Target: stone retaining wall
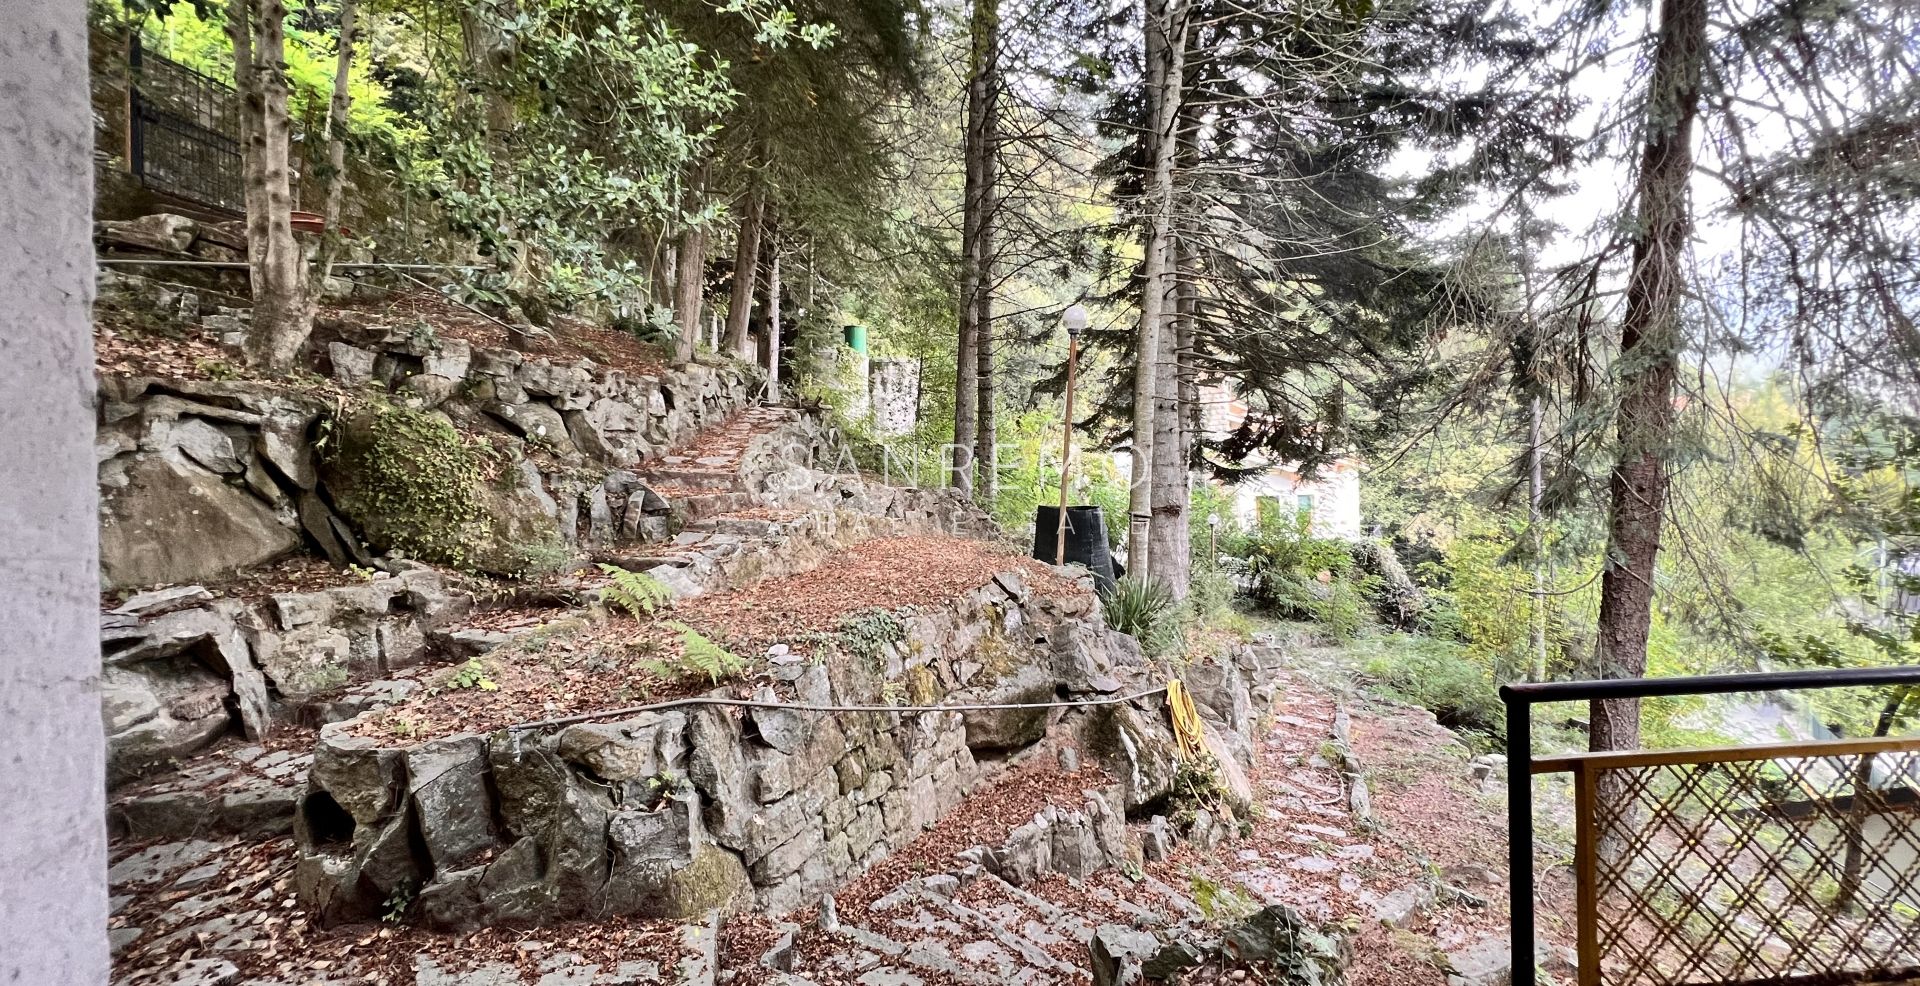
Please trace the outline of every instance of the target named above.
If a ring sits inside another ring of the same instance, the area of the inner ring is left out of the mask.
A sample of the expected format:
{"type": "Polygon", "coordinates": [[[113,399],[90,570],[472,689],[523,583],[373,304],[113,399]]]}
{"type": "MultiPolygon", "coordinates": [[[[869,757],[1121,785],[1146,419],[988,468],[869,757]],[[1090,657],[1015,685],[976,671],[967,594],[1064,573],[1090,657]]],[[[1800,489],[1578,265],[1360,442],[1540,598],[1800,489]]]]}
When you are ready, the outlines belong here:
{"type": "MultiPolygon", "coordinates": [[[[108,376],[99,381],[96,448],[100,486],[102,584],[108,590],[159,584],[207,582],[305,549],[339,564],[370,562],[363,535],[341,513],[317,454],[340,390],[275,382],[108,376]]],[[[574,545],[582,535],[603,543],[645,527],[640,516],[625,517],[639,479],[622,470],[680,443],[753,402],[758,384],[755,367],[732,361],[664,370],[657,376],[633,375],[585,361],[559,363],[436,337],[429,329],[332,322],[316,328],[314,346],[327,354],[334,384],[351,392],[389,394],[392,400],[437,411],[465,433],[487,435],[513,461],[487,504],[496,528],[519,540],[574,545]]],[[[103,284],[103,304],[153,306],[241,331],[243,314],[200,314],[200,301],[143,280],[115,275],[103,284]]],[[[475,559],[485,571],[511,565],[511,552],[494,561],[483,551],[475,559]]]]}
{"type": "MultiPolygon", "coordinates": [[[[376,917],[396,901],[414,901],[420,919],[440,929],[624,914],[679,918],[750,903],[778,913],[802,906],[912,839],[970,791],[1004,752],[1037,742],[1057,713],[831,713],[697,706],[548,730],[453,736],[410,745],[354,735],[352,722],[325,727],[297,822],[300,897],[325,922],[376,917]]],[[[1040,597],[1011,571],[943,607],[911,615],[904,636],[864,655],[842,654],[817,662],[780,654],[755,698],[824,704],[1000,702],[1068,690],[1070,681],[1120,688],[1128,649],[1100,625],[1091,595],[1040,597]]],[[[1165,727],[1142,714],[1145,743],[1168,747],[1165,727]]],[[[1065,827],[1093,833],[1096,823],[1076,814],[1065,827]]],[[[1115,794],[1113,814],[1128,797],[1115,794]]]]}
{"type": "Polygon", "coordinates": [[[322,590],[275,593],[260,599],[220,597],[197,585],[139,595],[102,618],[102,709],[109,741],[109,784],[120,784],[189,756],[237,729],[251,739],[267,737],[275,723],[324,720],[353,714],[375,697],[340,691],[353,680],[366,682],[418,664],[433,650],[432,628],[467,611],[472,596],[448,587],[438,572],[421,566],[401,566],[400,574],[376,573],[364,582],[322,590]]]}

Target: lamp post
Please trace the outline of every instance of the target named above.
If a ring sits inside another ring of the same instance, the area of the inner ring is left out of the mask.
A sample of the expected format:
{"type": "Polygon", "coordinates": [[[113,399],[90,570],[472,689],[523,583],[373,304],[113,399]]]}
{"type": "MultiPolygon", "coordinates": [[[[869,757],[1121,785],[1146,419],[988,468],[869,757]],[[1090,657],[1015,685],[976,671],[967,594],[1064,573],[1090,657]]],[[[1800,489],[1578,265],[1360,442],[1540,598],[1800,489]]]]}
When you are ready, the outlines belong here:
{"type": "Polygon", "coordinates": [[[1209,561],[1210,565],[1218,565],[1218,535],[1222,520],[1220,514],[1216,511],[1209,514],[1207,521],[1210,533],[1210,548],[1209,561]]]}
{"type": "Polygon", "coordinates": [[[1078,334],[1088,325],[1088,315],[1084,306],[1076,303],[1068,307],[1061,318],[1069,339],[1069,350],[1065,391],[1065,407],[1059,505],[1056,538],[1056,565],[1064,565],[1069,497],[1069,479],[1072,445],[1072,429],[1076,376],[1078,334]]]}

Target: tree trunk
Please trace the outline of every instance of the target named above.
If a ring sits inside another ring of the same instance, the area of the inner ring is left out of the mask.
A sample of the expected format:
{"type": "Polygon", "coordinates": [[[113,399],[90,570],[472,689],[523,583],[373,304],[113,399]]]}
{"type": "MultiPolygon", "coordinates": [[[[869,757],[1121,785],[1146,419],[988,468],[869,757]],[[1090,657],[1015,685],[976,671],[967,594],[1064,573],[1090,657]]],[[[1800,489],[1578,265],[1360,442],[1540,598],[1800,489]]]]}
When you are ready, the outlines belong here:
{"type": "MultiPolygon", "coordinates": [[[[701,310],[704,291],[706,232],[703,225],[694,225],[683,230],[678,240],[675,264],[675,310],[678,328],[674,361],[676,365],[684,366],[693,360],[701,328],[701,310]]],[[[697,212],[699,201],[703,194],[708,165],[704,160],[693,170],[684,194],[683,212],[690,214],[697,212]]]]}
{"type": "Polygon", "coordinates": [[[1198,306],[1192,276],[1195,260],[1190,245],[1177,241],[1171,331],[1162,333],[1162,358],[1156,386],[1158,392],[1154,446],[1153,518],[1149,536],[1154,578],[1168,585],[1177,599],[1184,599],[1190,590],[1192,568],[1190,463],[1195,432],[1190,413],[1198,407],[1197,388],[1191,364],[1196,329],[1193,320],[1198,306]]]}
{"type": "Polygon", "coordinates": [[[777,231],[771,238],[767,295],[768,324],[767,379],[767,400],[776,403],[780,396],[781,347],[782,343],[781,261],[777,231]]]}
{"type": "Polygon", "coordinates": [[[993,64],[998,26],[997,0],[974,0],[971,18],[963,157],[965,170],[963,202],[960,287],[957,300],[958,326],[953,448],[949,471],[949,484],[971,498],[974,490],[974,466],[980,440],[980,413],[982,405],[980,371],[992,349],[982,347],[981,294],[990,287],[984,270],[986,254],[985,230],[992,183],[990,128],[993,64]]]}
{"type": "MultiPolygon", "coordinates": [[[[1706,48],[1707,0],[1661,0],[1658,41],[1647,103],[1646,139],[1636,181],[1636,231],[1620,346],[1621,388],[1618,409],[1619,456],[1610,481],[1609,546],[1597,623],[1599,664],[1606,677],[1639,677],[1645,673],[1656,563],[1669,483],[1666,458],[1675,422],[1674,398],[1683,339],[1681,261],[1691,230],[1688,190],[1702,69],[1706,48]]],[[[1639,745],[1639,703],[1632,699],[1592,703],[1590,745],[1595,750],[1631,749],[1639,745]]]]}
{"type": "MultiPolygon", "coordinates": [[[[518,0],[470,0],[459,5],[463,50],[479,94],[487,132],[485,145],[491,158],[490,181],[503,190],[516,182],[510,168],[510,148],[517,119],[505,79],[517,57],[517,42],[502,26],[515,22],[519,15],[518,0]]],[[[534,289],[531,246],[520,238],[517,216],[504,214],[497,217],[501,227],[497,260],[504,264],[509,295],[525,295],[534,289]]],[[[509,343],[521,349],[524,341],[511,339],[509,343]]]]}
{"type": "Polygon", "coordinates": [[[1174,138],[1181,103],[1184,51],[1182,0],[1145,0],[1146,37],[1145,41],[1152,169],[1147,178],[1143,203],[1148,219],[1144,255],[1141,312],[1136,348],[1128,553],[1129,573],[1143,578],[1153,572],[1149,530],[1153,516],[1154,438],[1163,327],[1170,291],[1172,178],[1177,142],[1174,138]]]}
{"type": "Polygon", "coordinates": [[[754,356],[748,351],[750,318],[757,278],[764,200],[758,188],[749,188],[743,206],[736,243],[732,288],[726,324],[725,349],[729,354],[751,360],[754,356]]]}
{"type": "Polygon", "coordinates": [[[978,471],[976,500],[984,505],[992,502],[997,493],[997,435],[995,415],[995,338],[993,322],[994,290],[997,274],[992,223],[997,206],[995,145],[998,139],[997,122],[992,104],[996,98],[990,88],[984,142],[982,205],[983,214],[977,231],[979,266],[974,322],[976,332],[977,380],[977,426],[975,459],[978,471]]]}
{"type": "Polygon", "coordinates": [[[324,229],[316,272],[320,282],[315,287],[315,294],[324,291],[325,281],[332,273],[332,265],[342,246],[341,219],[345,185],[345,149],[351,103],[350,74],[355,40],[358,0],[341,0],[339,11],[339,39],[332,96],[322,136],[329,157],[324,209],[324,229]]]}
{"type": "Polygon", "coordinates": [[[281,0],[230,0],[229,29],[234,48],[236,88],[240,94],[243,142],[243,183],[247,213],[246,227],[253,300],[252,324],[244,346],[249,362],[277,373],[292,370],[312,329],[312,308],[301,251],[291,227],[292,200],[287,80],[285,76],[284,31],[286,8],[281,0]]]}
{"type": "Polygon", "coordinates": [[[976,0],[976,43],[984,46],[978,69],[981,78],[977,152],[979,173],[978,216],[975,223],[975,297],[977,418],[975,458],[978,471],[976,501],[990,505],[997,493],[997,435],[995,415],[995,341],[993,319],[994,293],[997,283],[997,258],[994,231],[998,206],[999,92],[1000,19],[997,0],[976,0]]]}
{"type": "Polygon", "coordinates": [[[1189,500],[1185,431],[1180,400],[1179,338],[1182,333],[1176,291],[1170,323],[1160,334],[1159,366],[1156,372],[1152,487],[1151,492],[1153,517],[1149,529],[1149,553],[1152,577],[1167,586],[1178,600],[1186,597],[1190,579],[1190,537],[1186,513],[1189,500]]]}
{"type": "MultiPolygon", "coordinates": [[[[1843,826],[1844,851],[1842,868],[1833,904],[1837,911],[1854,911],[1862,884],[1866,860],[1865,824],[1870,817],[1891,807],[1885,798],[1873,790],[1872,782],[1875,754],[1862,754],[1857,761],[1852,779],[1852,803],[1843,826]]],[[[1874,738],[1884,738],[1893,732],[1910,692],[1910,688],[1895,688],[1890,692],[1876,723],[1874,738]]]]}
{"type": "Polygon", "coordinates": [[[1545,569],[1543,440],[1544,420],[1542,398],[1536,394],[1530,402],[1529,455],[1529,537],[1533,555],[1532,572],[1534,586],[1531,617],[1531,664],[1528,675],[1529,681],[1545,681],[1547,672],[1547,582],[1545,569]]]}

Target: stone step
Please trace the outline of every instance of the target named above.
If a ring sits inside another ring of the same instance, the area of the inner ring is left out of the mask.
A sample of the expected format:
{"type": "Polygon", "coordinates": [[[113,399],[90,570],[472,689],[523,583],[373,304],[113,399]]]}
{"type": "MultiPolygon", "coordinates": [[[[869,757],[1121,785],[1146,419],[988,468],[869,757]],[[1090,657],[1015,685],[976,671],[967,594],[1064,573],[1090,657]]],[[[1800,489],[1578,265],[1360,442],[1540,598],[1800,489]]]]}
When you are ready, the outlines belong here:
{"type": "Polygon", "coordinates": [[[755,504],[755,495],[741,492],[716,492],[683,496],[669,497],[672,515],[683,531],[689,525],[707,519],[744,510],[755,504]]]}
{"type": "Polygon", "coordinates": [[[721,533],[743,538],[768,538],[780,536],[785,532],[785,525],[779,522],[755,518],[745,518],[722,515],[687,524],[685,529],[721,533]]]}
{"type": "Polygon", "coordinates": [[[647,470],[644,477],[646,484],[657,491],[664,489],[671,490],[721,492],[738,492],[740,480],[738,474],[734,469],[726,467],[684,466],[663,466],[647,470]]]}
{"type": "Polygon", "coordinates": [[[924,889],[916,882],[907,885],[873,905],[874,910],[886,909],[900,916],[893,918],[894,925],[915,930],[955,933],[969,939],[957,948],[957,958],[966,964],[986,967],[981,971],[1005,976],[1020,969],[1047,971],[1072,977],[1079,967],[1058,961],[1041,945],[1007,928],[990,917],[954,899],[924,889]]]}

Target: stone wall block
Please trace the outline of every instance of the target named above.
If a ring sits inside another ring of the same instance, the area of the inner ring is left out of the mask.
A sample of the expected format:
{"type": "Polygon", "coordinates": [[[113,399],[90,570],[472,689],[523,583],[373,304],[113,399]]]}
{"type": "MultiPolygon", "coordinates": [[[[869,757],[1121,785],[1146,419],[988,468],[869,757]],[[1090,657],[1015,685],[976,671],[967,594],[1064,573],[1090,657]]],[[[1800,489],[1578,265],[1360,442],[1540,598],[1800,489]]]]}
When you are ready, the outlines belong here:
{"type": "Polygon", "coordinates": [[[428,742],[410,749],[405,753],[409,793],[422,840],[435,870],[452,869],[468,858],[497,844],[498,837],[493,824],[493,798],[488,785],[488,770],[485,741],[478,735],[466,734],[428,742]]]}
{"type": "Polygon", "coordinates": [[[677,712],[644,714],[636,718],[613,722],[576,724],[561,731],[556,739],[558,753],[568,762],[585,767],[601,780],[618,785],[627,782],[644,782],[664,773],[685,774],[687,767],[687,715],[677,712]]]}
{"type": "Polygon", "coordinates": [[[570,772],[564,760],[545,745],[541,737],[535,732],[502,730],[488,736],[486,744],[488,762],[497,794],[500,815],[509,835],[518,838],[538,838],[553,826],[569,783],[570,772]]]}
{"type": "Polygon", "coordinates": [[[311,789],[324,792],[362,828],[374,825],[393,814],[405,789],[403,751],[380,745],[379,740],[352,735],[342,723],[322,727],[309,777],[311,789]]]}

